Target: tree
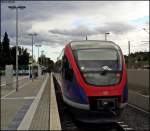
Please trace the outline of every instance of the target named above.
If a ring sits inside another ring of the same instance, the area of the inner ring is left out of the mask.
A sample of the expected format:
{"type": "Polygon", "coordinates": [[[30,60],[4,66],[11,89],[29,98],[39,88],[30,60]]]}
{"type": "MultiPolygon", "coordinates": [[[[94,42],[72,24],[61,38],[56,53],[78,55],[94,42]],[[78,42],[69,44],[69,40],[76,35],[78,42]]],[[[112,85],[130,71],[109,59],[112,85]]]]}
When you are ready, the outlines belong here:
{"type": "Polygon", "coordinates": [[[49,58],[44,55],[41,55],[38,59],[40,65],[46,67],[46,71],[49,72],[53,71],[54,67],[54,62],[49,58]]]}
{"type": "Polygon", "coordinates": [[[8,37],[8,36],[7,32],[5,32],[3,40],[1,46],[1,65],[4,67],[7,63],[8,65],[11,64],[11,58],[10,55],[11,57],[9,44],[10,41],[8,37]]]}
{"type": "MultiPolygon", "coordinates": [[[[134,52],[136,53],[131,53],[130,56],[125,56],[126,62],[127,66],[128,64],[128,60],[129,60],[132,67],[133,68],[140,68],[149,67],[150,52],[134,52]]],[[[128,68],[130,68],[129,66],[128,68]]]]}
{"type": "Polygon", "coordinates": [[[50,72],[54,70],[54,61],[52,61],[49,57],[48,62],[48,72],[50,72]]]}
{"type": "Polygon", "coordinates": [[[38,59],[40,65],[45,66],[46,58],[46,56],[42,54],[38,59]]]}
{"type": "Polygon", "coordinates": [[[11,48],[11,52],[12,62],[13,65],[16,65],[16,47],[15,46],[11,48]]]}
{"type": "MultiPolygon", "coordinates": [[[[9,44],[10,40],[9,40],[7,32],[5,32],[2,42],[0,44],[0,68],[1,66],[3,70],[5,67],[5,65],[13,64],[15,67],[16,63],[16,48],[15,46],[11,48],[10,48],[9,44]]],[[[27,67],[29,63],[29,53],[26,51],[28,50],[20,47],[18,47],[19,54],[18,57],[18,64],[22,66],[23,65],[27,67]]]]}
{"type": "MultiPolygon", "coordinates": [[[[26,48],[25,50],[22,46],[22,49],[19,45],[18,50],[19,53],[18,58],[18,65],[21,66],[28,66],[29,62],[29,53],[28,53],[26,48]]],[[[16,46],[15,46],[11,48],[12,62],[13,65],[16,65],[16,46]]]]}

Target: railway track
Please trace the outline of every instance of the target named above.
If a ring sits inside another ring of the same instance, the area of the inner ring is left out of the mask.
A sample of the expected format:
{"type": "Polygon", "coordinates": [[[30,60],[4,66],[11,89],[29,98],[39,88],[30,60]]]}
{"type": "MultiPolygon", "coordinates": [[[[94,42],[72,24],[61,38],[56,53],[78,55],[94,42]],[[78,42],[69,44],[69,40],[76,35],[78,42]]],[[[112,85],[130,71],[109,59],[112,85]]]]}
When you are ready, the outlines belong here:
{"type": "Polygon", "coordinates": [[[54,82],[56,95],[56,96],[60,118],[62,130],[67,131],[88,131],[92,130],[93,131],[93,130],[98,131],[134,131],[133,128],[130,128],[127,123],[123,121],[119,121],[115,123],[104,124],[96,123],[84,123],[76,120],[71,112],[67,107],[62,100],[61,95],[58,93],[60,93],[58,89],[58,85],[55,80],[54,82]]]}
{"type": "Polygon", "coordinates": [[[130,104],[129,103],[124,112],[125,113],[122,118],[123,121],[124,119],[124,122],[128,123],[129,127],[133,127],[134,129],[134,131],[149,131],[149,112],[146,111],[134,105],[130,104]]]}
{"type": "Polygon", "coordinates": [[[130,107],[140,111],[144,113],[149,115],[149,112],[142,109],[132,104],[128,104],[129,107],[130,105],[130,107]]]}

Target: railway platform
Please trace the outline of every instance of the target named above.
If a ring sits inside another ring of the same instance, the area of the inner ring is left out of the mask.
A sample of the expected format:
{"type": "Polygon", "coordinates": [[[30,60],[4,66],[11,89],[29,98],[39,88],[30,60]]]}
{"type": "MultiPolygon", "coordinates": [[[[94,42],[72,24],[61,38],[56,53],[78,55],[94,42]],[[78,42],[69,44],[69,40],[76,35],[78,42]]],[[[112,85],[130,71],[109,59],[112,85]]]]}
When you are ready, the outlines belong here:
{"type": "Polygon", "coordinates": [[[5,90],[1,88],[2,95],[1,96],[1,130],[61,130],[61,126],[57,106],[55,95],[55,93],[52,76],[47,74],[38,78],[33,81],[29,79],[25,79],[21,81],[19,81],[19,89],[17,93],[14,89],[6,91],[2,91],[5,90]]]}

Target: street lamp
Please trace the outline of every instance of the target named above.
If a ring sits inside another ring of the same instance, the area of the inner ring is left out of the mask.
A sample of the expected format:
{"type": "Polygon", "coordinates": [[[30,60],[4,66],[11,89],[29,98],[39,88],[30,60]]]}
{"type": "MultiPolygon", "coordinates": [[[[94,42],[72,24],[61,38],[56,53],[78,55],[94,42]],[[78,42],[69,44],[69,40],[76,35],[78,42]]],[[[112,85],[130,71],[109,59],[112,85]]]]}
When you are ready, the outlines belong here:
{"type": "MultiPolygon", "coordinates": [[[[38,47],[38,58],[39,60],[39,47],[41,47],[41,45],[39,44],[34,46],[38,47]]],[[[39,62],[37,59],[38,65],[39,63],[39,62]]]]}
{"type": "Polygon", "coordinates": [[[7,7],[13,10],[15,9],[16,11],[16,91],[18,91],[18,9],[20,9],[21,10],[27,8],[24,6],[9,6],[7,7]]]}
{"type": "Polygon", "coordinates": [[[107,32],[105,32],[105,41],[107,41],[107,35],[111,33],[107,32]]]}
{"type": "Polygon", "coordinates": [[[33,43],[34,45],[33,40],[33,36],[37,36],[37,33],[29,33],[28,35],[32,37],[32,82],[33,80],[33,43]]]}

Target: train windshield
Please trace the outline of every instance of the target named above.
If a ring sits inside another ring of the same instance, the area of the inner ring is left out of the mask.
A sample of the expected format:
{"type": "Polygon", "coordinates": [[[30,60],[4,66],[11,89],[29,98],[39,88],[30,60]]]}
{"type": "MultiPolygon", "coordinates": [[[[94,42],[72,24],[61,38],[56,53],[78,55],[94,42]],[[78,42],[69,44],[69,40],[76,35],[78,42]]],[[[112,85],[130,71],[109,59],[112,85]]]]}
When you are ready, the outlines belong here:
{"type": "Polygon", "coordinates": [[[82,72],[83,76],[88,83],[90,84],[99,86],[100,85],[111,85],[119,83],[119,82],[121,78],[121,73],[120,73],[122,69],[121,59],[121,55],[120,55],[119,51],[118,51],[114,49],[81,49],[76,51],[75,55],[77,59],[77,62],[81,72],[82,72]]]}

